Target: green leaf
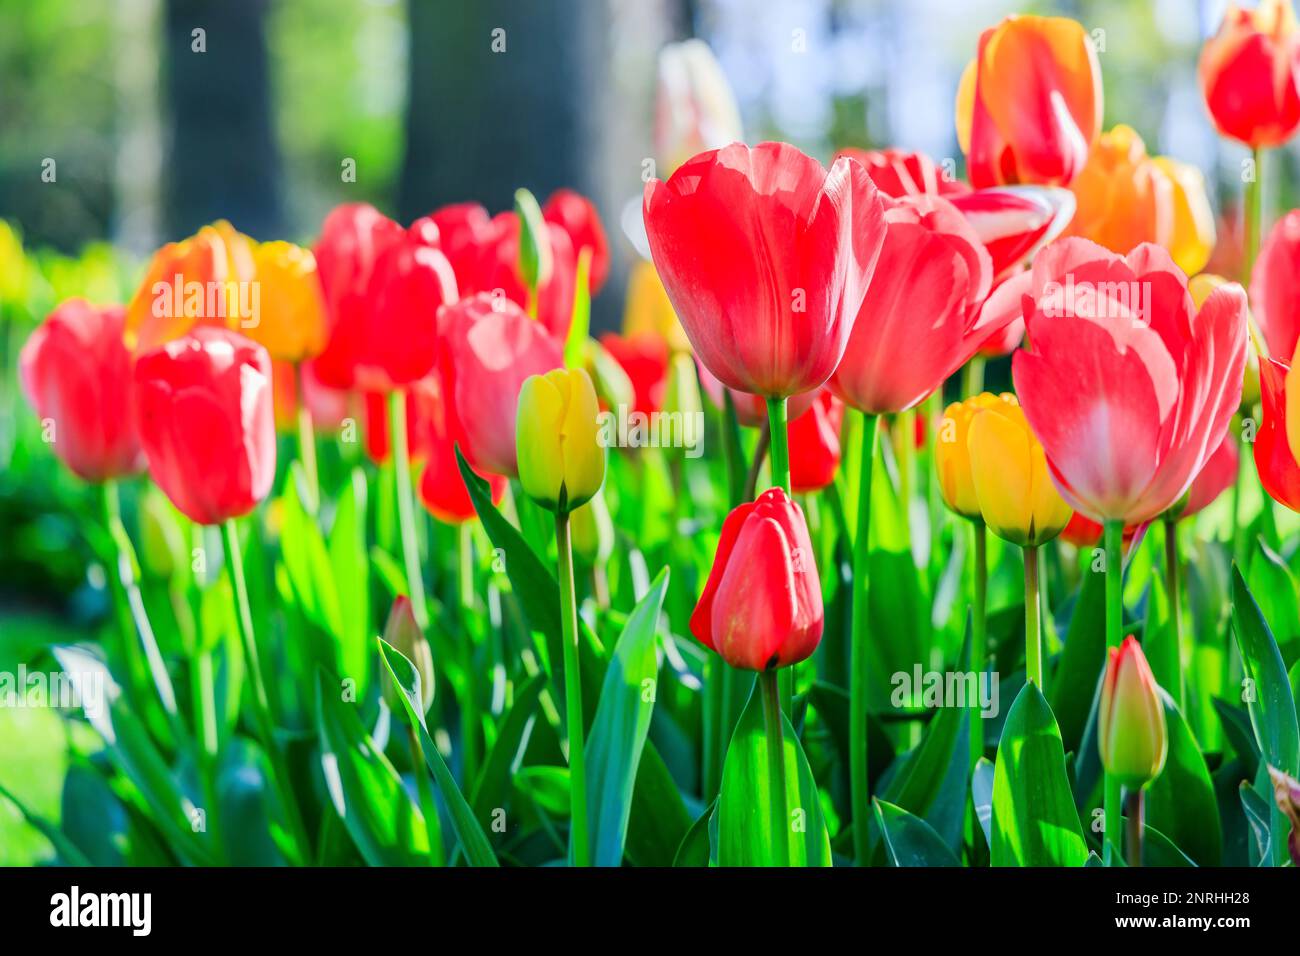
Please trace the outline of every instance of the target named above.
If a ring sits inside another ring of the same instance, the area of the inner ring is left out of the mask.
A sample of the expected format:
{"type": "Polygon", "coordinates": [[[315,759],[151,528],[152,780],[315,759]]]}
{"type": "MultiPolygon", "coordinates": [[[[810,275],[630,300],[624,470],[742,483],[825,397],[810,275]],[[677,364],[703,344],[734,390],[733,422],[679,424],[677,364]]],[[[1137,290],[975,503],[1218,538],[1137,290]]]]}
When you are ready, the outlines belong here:
{"type": "MultiPolygon", "coordinates": [[[[315,520],[303,506],[298,485],[303,481],[300,462],[294,461],[290,467],[290,475],[282,500],[282,526],[280,538],[281,551],[295,597],[305,617],[328,634],[336,638],[342,631],[342,616],[339,603],[339,592],[325,541],[315,520]]],[[[359,582],[352,582],[354,588],[359,582]]]]}
{"type": "Polygon", "coordinates": [[[1259,764],[1260,756],[1259,746],[1255,738],[1248,714],[1240,708],[1232,706],[1216,696],[1213,704],[1224,730],[1224,735],[1244,766],[1247,777],[1253,777],[1259,764]]]}
{"type": "Polygon", "coordinates": [[[621,862],[637,772],[654,707],[658,659],[656,639],[658,622],[670,574],[665,566],[629,616],[607,668],[597,711],[585,747],[587,804],[589,808],[588,830],[593,864],[599,866],[618,866],[621,862]]]}
{"type": "Polygon", "coordinates": [[[1253,692],[1247,701],[1252,726],[1261,751],[1268,763],[1294,776],[1300,775],[1300,727],[1288,675],[1270,629],[1238,569],[1234,567],[1233,582],[1232,622],[1245,674],[1253,683],[1253,692]]]}
{"type": "Polygon", "coordinates": [[[710,819],[717,809],[717,798],[715,798],[700,817],[693,823],[678,848],[673,861],[673,867],[690,868],[699,868],[708,867],[710,863],[710,819]]]}
{"type": "Polygon", "coordinates": [[[92,866],[91,862],[79,848],[54,824],[39,814],[31,811],[16,795],[0,784],[0,797],[12,803],[28,824],[42,834],[53,846],[59,858],[59,863],[64,866],[87,867],[92,866]]]}
{"type": "Polygon", "coordinates": [[[453,827],[470,864],[477,867],[495,867],[499,864],[487,838],[428,732],[421,700],[420,674],[407,658],[381,638],[376,638],[382,659],[394,684],[401,692],[401,700],[409,723],[418,729],[425,760],[448,809],[453,827]]]}
{"type": "Polygon", "coordinates": [[[584,246],[578,253],[575,281],[575,289],[571,323],[564,347],[564,365],[569,368],[579,368],[584,366],[590,325],[590,273],[592,261],[592,247],[584,246]]]}
{"type": "Polygon", "coordinates": [[[1159,830],[1144,822],[1143,827],[1143,848],[1142,859],[1144,867],[1195,867],[1196,863],[1167,836],[1159,830]]]}
{"type": "Polygon", "coordinates": [[[625,845],[626,856],[635,866],[672,866],[674,852],[692,823],[679,789],[652,740],[647,740],[638,767],[625,845]]]}
{"type": "Polygon", "coordinates": [[[993,811],[992,807],[995,776],[994,764],[984,757],[980,757],[972,773],[971,792],[976,817],[983,831],[986,843],[991,846],[991,824],[993,811]]]}
{"type": "Polygon", "coordinates": [[[1026,683],[1009,711],[999,744],[995,766],[991,844],[991,861],[994,866],[1082,866],[1089,854],[1069,786],[1060,734],[1052,710],[1034,683],[1026,683]]]}
{"type": "Polygon", "coordinates": [[[922,819],[895,805],[873,798],[873,805],[883,836],[886,854],[892,867],[959,867],[960,863],[936,831],[922,819]]]}
{"type": "Polygon", "coordinates": [[[1273,857],[1271,821],[1271,806],[1251,786],[1248,781],[1242,781],[1239,786],[1240,799],[1250,829],[1251,839],[1250,852],[1251,866],[1271,866],[1273,857]]]}
{"type": "Polygon", "coordinates": [[[351,471],[339,499],[328,543],[328,550],[334,581],[339,584],[337,597],[340,627],[338,633],[338,666],[340,674],[356,679],[359,699],[363,699],[369,683],[371,623],[370,616],[369,560],[366,539],[367,486],[364,472],[358,467],[351,471]]]}
{"type": "Polygon", "coordinates": [[[1146,822],[1157,827],[1179,848],[1202,866],[1219,865],[1222,849],[1222,831],[1211,776],[1196,741],[1181,712],[1169,694],[1162,694],[1168,734],[1168,753],[1164,770],[1150,785],[1145,796],[1146,822]]]}
{"type": "Polygon", "coordinates": [[[516,690],[509,710],[500,724],[496,738],[472,791],[470,802],[480,820],[487,819],[494,809],[503,806],[509,790],[511,773],[522,747],[526,746],[527,733],[534,720],[539,697],[545,683],[544,675],[535,674],[516,690]]]}
{"type": "Polygon", "coordinates": [[[1078,752],[1089,718],[1098,681],[1106,660],[1105,614],[1105,573],[1084,569],[1082,583],[1071,615],[1063,650],[1051,682],[1051,709],[1058,719],[1064,749],[1078,752]]]}
{"type": "Polygon", "coordinates": [[[365,731],[355,704],[343,701],[322,669],[317,675],[318,727],[321,745],[321,763],[332,805],[366,862],[373,866],[427,866],[430,851],[424,818],[404,787],[396,770],[365,731]]]}
{"type": "Polygon", "coordinates": [[[513,778],[514,789],[535,799],[540,806],[548,812],[557,817],[569,816],[570,810],[570,792],[568,768],[552,766],[529,766],[520,768],[513,778]]]}
{"type": "Polygon", "coordinates": [[[1250,591],[1255,598],[1266,621],[1272,622],[1271,627],[1280,650],[1286,659],[1288,646],[1297,638],[1296,628],[1300,620],[1300,604],[1295,580],[1289,568],[1280,556],[1259,538],[1256,552],[1249,564],[1247,579],[1250,591]]]}
{"type": "MultiPolygon", "coordinates": [[[[757,682],[736,728],[725,759],[719,806],[719,866],[776,866],[780,858],[772,843],[768,758],[760,687],[757,682]]],[[[791,824],[787,835],[792,866],[832,866],[829,838],[822,816],[817,785],[794,730],[783,713],[783,754],[786,767],[786,804],[783,815],[791,824]]]]}
{"type": "Polygon", "coordinates": [[[514,197],[515,211],[520,221],[519,262],[520,274],[534,296],[538,287],[549,280],[553,263],[552,262],[549,242],[545,237],[546,225],[536,198],[528,189],[522,188],[516,190],[514,197]]]}

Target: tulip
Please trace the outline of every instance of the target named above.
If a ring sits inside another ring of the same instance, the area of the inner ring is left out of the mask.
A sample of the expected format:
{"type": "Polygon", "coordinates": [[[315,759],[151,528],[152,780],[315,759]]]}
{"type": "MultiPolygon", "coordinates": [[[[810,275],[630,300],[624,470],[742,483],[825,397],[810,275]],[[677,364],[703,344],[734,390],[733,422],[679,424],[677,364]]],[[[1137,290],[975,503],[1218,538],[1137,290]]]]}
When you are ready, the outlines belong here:
{"type": "Polygon", "coordinates": [[[1180,510],[1175,508],[1176,519],[1185,519],[1193,516],[1207,507],[1234,484],[1237,478],[1240,457],[1236,437],[1230,428],[1193,481],[1180,510]]]}
{"type": "Polygon", "coordinates": [[[591,499],[603,483],[605,471],[605,450],[599,434],[598,409],[594,387],[585,370],[555,369],[543,375],[533,375],[525,380],[519,392],[517,418],[517,442],[519,475],[524,491],[540,504],[552,511],[569,512],[591,499]]]}
{"type": "Polygon", "coordinates": [[[143,469],[143,458],[134,418],[131,379],[131,357],[123,343],[125,312],[121,306],[96,307],[82,299],[70,299],[60,304],[29,336],[19,355],[19,375],[26,397],[42,421],[43,434],[57,456],[77,475],[88,482],[99,483],[136,473],[143,469]]]}
{"type": "Polygon", "coordinates": [[[1074,511],[1059,537],[1079,549],[1094,547],[1100,542],[1103,534],[1103,529],[1102,525],[1088,518],[1080,512],[1074,511]]]}
{"type": "MultiPolygon", "coordinates": [[[[422,713],[427,712],[432,705],[435,694],[435,678],[431,646],[415,618],[410,600],[404,595],[400,595],[394,601],[385,625],[383,640],[399,652],[411,662],[420,680],[420,705],[422,713]]],[[[401,691],[395,686],[387,668],[381,668],[382,694],[391,712],[405,720],[405,709],[402,703],[401,691]]]]}
{"type": "Polygon", "coordinates": [[[1196,312],[1183,276],[1163,249],[1146,243],[1123,258],[1083,239],[1064,239],[1045,250],[1034,263],[1036,298],[1026,298],[1025,314],[1032,351],[1018,351],[1013,358],[1013,378],[1028,421],[1044,447],[1056,483],[1067,503],[1093,517],[1134,524],[1151,520],[1180,499],[1220,442],[1239,401],[1246,351],[1245,295],[1238,285],[1227,285],[1213,292],[1196,312]]]}
{"type": "Polygon", "coordinates": [[[376,257],[367,287],[367,304],[360,309],[361,321],[354,362],[355,381],[360,388],[390,391],[404,387],[427,375],[434,367],[439,346],[435,317],[439,306],[459,299],[454,271],[440,248],[437,226],[427,217],[414,223],[402,238],[390,244],[376,257]]]}
{"type": "Polygon", "coordinates": [[[1001,400],[988,403],[974,414],[968,427],[968,452],[970,469],[982,519],[995,534],[1011,543],[1032,549],[1056,537],[1069,521],[1071,510],[1052,484],[1043,448],[1031,432],[1023,411],[1010,395],[1001,400]]]}
{"type": "Polygon", "coordinates": [[[838,366],[885,236],[884,204],[862,167],[849,159],[838,159],[828,174],[821,164],[787,144],[765,143],[751,149],[739,143],[700,154],[678,169],[668,181],[652,180],[646,185],[643,215],[656,268],[700,361],[726,386],[777,400],[820,387],[838,366]]]}
{"type": "Polygon", "coordinates": [[[735,668],[763,671],[787,667],[809,658],[820,642],[824,621],[820,584],[803,512],[780,488],[770,488],[754,502],[740,505],[724,521],[714,561],[702,594],[690,618],[690,630],[694,636],[735,668]]]}
{"type": "Polygon", "coordinates": [[[852,158],[866,169],[877,189],[891,198],[920,195],[936,195],[962,192],[968,188],[944,175],[927,154],[891,148],[880,150],[866,150],[854,148],[846,148],[839,151],[835,156],[852,158]]]}
{"type": "Polygon", "coordinates": [[[991,259],[969,223],[946,199],[922,196],[886,201],[887,234],[873,278],[863,300],[841,363],[829,382],[833,391],[848,404],[868,414],[904,411],[924,399],[975,352],[979,344],[997,329],[979,325],[979,307],[991,289],[991,259]]]}
{"type": "Polygon", "coordinates": [[[609,247],[604,228],[597,212],[591,201],[573,190],[561,189],[553,193],[542,208],[543,219],[547,222],[559,226],[569,237],[576,260],[585,248],[590,250],[591,259],[588,282],[590,294],[594,295],[601,289],[608,275],[610,263],[609,247]]]}
{"type": "MultiPolygon", "coordinates": [[[[449,524],[461,524],[475,517],[476,510],[456,459],[455,448],[463,441],[447,389],[440,376],[430,376],[408,394],[408,427],[412,440],[412,454],[415,459],[424,462],[418,490],[421,502],[435,518],[449,524]]],[[[499,475],[480,474],[488,483],[492,501],[499,504],[507,481],[499,475]]]]}
{"type": "Polygon", "coordinates": [[[1015,397],[1007,393],[996,396],[989,393],[982,393],[961,402],[952,403],[945,411],[939,426],[939,437],[934,450],[935,464],[940,494],[946,506],[959,516],[978,520],[982,518],[971,467],[971,460],[968,441],[971,422],[982,409],[1001,404],[1015,405],[1015,397]]]}
{"type": "Polygon", "coordinates": [[[197,234],[180,242],[167,244],[156,252],[149,265],[145,277],[127,307],[124,333],[128,348],[143,352],[180,336],[197,324],[238,328],[254,322],[251,312],[255,268],[251,241],[223,220],[200,229],[197,234]]]}
{"type": "Polygon", "coordinates": [[[458,287],[462,292],[466,291],[479,255],[479,245],[487,240],[493,232],[491,217],[482,205],[472,202],[464,202],[441,207],[428,216],[438,228],[441,248],[452,266],[457,279],[458,287]]]}
{"type": "Polygon", "coordinates": [[[611,333],[607,333],[600,338],[600,344],[618,363],[627,375],[634,391],[634,410],[647,415],[662,409],[668,380],[670,356],[667,345],[662,338],[652,333],[644,333],[631,338],[611,333]]]}
{"type": "Polygon", "coordinates": [[[349,389],[355,385],[355,364],[365,327],[365,313],[371,304],[369,287],[376,260],[388,247],[401,241],[405,233],[401,226],[366,204],[345,204],[337,207],[325,218],[314,252],[329,323],[329,338],[325,349],[315,362],[315,368],[321,383],[334,388],[349,389]]]}
{"type": "Polygon", "coordinates": [[[1079,207],[1067,233],[1092,240],[1116,252],[1124,253],[1142,242],[1155,242],[1167,248],[1177,265],[1188,275],[1200,271],[1208,260],[1214,241],[1214,222],[1202,176],[1196,169],[1166,157],[1150,158],[1141,137],[1131,127],[1120,125],[1103,134],[1094,145],[1087,164],[1070,186],[1079,207]]]}
{"type": "Polygon", "coordinates": [[[653,263],[641,261],[634,265],[629,280],[622,332],[627,338],[649,333],[661,337],[673,353],[689,352],[691,346],[655,269],[653,263]]]}
{"type": "Polygon", "coordinates": [[[791,464],[790,474],[792,488],[795,493],[809,493],[826,487],[832,483],[841,458],[840,432],[844,413],[844,404],[827,389],[818,391],[810,408],[791,422],[789,431],[791,464]]]}
{"type": "Polygon", "coordinates": [[[544,223],[537,240],[545,244],[550,263],[549,273],[540,282],[535,305],[530,303],[529,285],[520,269],[520,219],[516,212],[503,212],[492,219],[467,270],[463,294],[484,292],[496,294],[522,307],[536,309],[535,317],[557,341],[565,341],[572,320],[575,286],[576,254],[568,234],[561,226],[554,223],[544,223]]]}
{"type": "Polygon", "coordinates": [[[1140,646],[1134,637],[1128,636],[1120,647],[1109,650],[1098,717],[1098,741],[1102,765],[1125,787],[1136,790],[1158,777],[1164,768],[1168,747],[1166,722],[1159,689],[1140,646]]]}
{"type": "Polygon", "coordinates": [[[1300,469],[1287,436],[1294,427],[1291,420],[1299,414],[1293,407],[1295,400],[1290,366],[1271,359],[1263,359],[1260,367],[1262,391],[1262,417],[1254,445],[1254,456],[1261,483],[1267,493],[1275,500],[1294,511],[1300,512],[1300,469]]]}
{"type": "Polygon", "coordinates": [[[1073,194],[1061,187],[1009,186],[982,189],[947,197],[966,218],[990,255],[995,284],[1013,274],[1041,248],[1059,236],[1071,221],[1076,209],[1073,194]]]}
{"type": "Polygon", "coordinates": [[[1069,19],[1033,16],[1011,16],[981,34],[977,54],[963,73],[957,94],[956,115],[958,139],[967,159],[969,178],[975,188],[1018,183],[1067,186],[1085,165],[1090,147],[1100,131],[1102,112],[1101,72],[1096,53],[1081,24],[1069,19]]]}
{"type": "Polygon", "coordinates": [[[1300,781],[1275,767],[1269,765],[1268,770],[1273,785],[1275,802],[1279,810],[1286,818],[1290,825],[1291,831],[1287,841],[1287,847],[1293,865],[1300,868],[1300,781]]]}
{"type": "Polygon", "coordinates": [[[670,174],[691,157],[706,150],[719,148],[743,138],[739,111],[735,98],[724,73],[707,44],[702,40],[690,39],[683,42],[668,44],[660,50],[658,62],[658,79],[653,134],[655,153],[665,173],[670,174]]]}
{"type": "Polygon", "coordinates": [[[1249,290],[1251,307],[1269,355],[1284,362],[1290,361],[1300,343],[1300,210],[1292,210],[1278,220],[1263,243],[1251,273],[1249,290]]]}
{"type": "Polygon", "coordinates": [[[242,330],[249,337],[265,346],[274,360],[296,363],[317,355],[324,349],[327,338],[326,320],[316,261],[312,252],[288,242],[277,241],[258,244],[253,251],[254,270],[260,290],[259,297],[260,313],[256,323],[244,323],[242,330]]]}
{"type": "Polygon", "coordinates": [[[468,462],[478,470],[508,477],[518,477],[516,430],[517,399],[524,379],[563,366],[562,348],[541,324],[530,319],[517,304],[482,293],[441,309],[438,318],[439,330],[447,345],[442,377],[459,423],[457,433],[468,462]]]}
{"type": "MultiPolygon", "coordinates": [[[[1220,442],[1239,403],[1246,356],[1246,302],[1241,287],[1229,284],[1213,291],[1196,311],[1182,274],[1162,248],[1144,243],[1124,258],[1081,238],[1061,239],[1038,255],[1033,266],[1033,293],[1025,299],[1025,318],[1032,351],[1020,350],[1013,355],[1012,376],[1029,424],[1043,446],[1056,486],[1069,505],[1104,523],[1107,645],[1118,648],[1122,627],[1122,535],[1125,524],[1144,524],[1178,502],[1220,442]]],[[[1112,835],[1120,829],[1120,784],[1108,773],[1104,783],[1105,828],[1112,835]]],[[[1103,848],[1110,863],[1110,841],[1103,848]]]]}
{"type": "Polygon", "coordinates": [[[1290,0],[1262,0],[1252,11],[1230,5],[1215,35],[1204,44],[1199,64],[1201,91],[1217,131],[1254,149],[1278,146],[1287,141],[1300,123],[1300,35],[1290,0]]]}
{"type": "Polygon", "coordinates": [[[138,357],[135,368],[137,426],[152,478],[181,512],[199,524],[216,525],[248,513],[269,493],[274,478],[276,454],[270,356],[262,346],[230,330],[203,326],[138,357]]]}

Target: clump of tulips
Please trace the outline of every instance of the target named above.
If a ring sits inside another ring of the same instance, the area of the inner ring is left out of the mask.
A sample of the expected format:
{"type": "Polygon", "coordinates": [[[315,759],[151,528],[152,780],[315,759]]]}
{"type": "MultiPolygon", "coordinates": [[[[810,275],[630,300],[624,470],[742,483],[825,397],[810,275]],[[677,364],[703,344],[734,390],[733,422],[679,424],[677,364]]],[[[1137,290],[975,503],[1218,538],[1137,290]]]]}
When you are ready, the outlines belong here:
{"type": "MultiPolygon", "coordinates": [[[[1259,183],[1250,184],[1244,275],[1200,276],[1215,240],[1203,176],[1118,125],[1103,133],[1101,64],[1083,27],[1061,17],[1012,16],[982,32],[956,95],[955,120],[969,181],[957,181],[921,152],[844,150],[826,164],[786,143],[744,144],[718,64],[695,42],[664,53],[658,122],[661,171],[641,197],[648,260],[633,264],[624,329],[592,337],[588,302],[622,269],[593,203],[569,189],[495,213],[463,202],[401,225],[364,203],[334,208],[313,248],[252,240],[224,222],[158,250],[127,307],[66,300],[29,336],[19,371],[50,448],[81,480],[101,486],[118,626],[103,655],[118,686],[105,747],[137,749],[114,773],[177,863],[246,863],[244,820],[222,792],[230,766],[256,766],[266,833],[255,862],[469,865],[1059,865],[1282,864],[1296,853],[1299,761],[1294,543],[1272,502],[1300,511],[1300,386],[1296,382],[1300,212],[1283,215],[1263,243],[1259,183]],[[134,557],[143,535],[177,541],[182,560],[163,575],[134,557]],[[635,441],[605,424],[634,412],[644,424],[635,441]],[[199,565],[216,528],[225,574],[199,565]],[[986,363],[1002,363],[1006,391],[985,390],[986,363]],[[167,783],[133,778],[143,751],[167,783]],[[184,814],[198,806],[209,825],[191,829],[184,814]]],[[[1230,13],[1200,60],[1207,106],[1218,130],[1256,150],[1284,144],[1297,126],[1295,16],[1285,0],[1230,13]]]]}

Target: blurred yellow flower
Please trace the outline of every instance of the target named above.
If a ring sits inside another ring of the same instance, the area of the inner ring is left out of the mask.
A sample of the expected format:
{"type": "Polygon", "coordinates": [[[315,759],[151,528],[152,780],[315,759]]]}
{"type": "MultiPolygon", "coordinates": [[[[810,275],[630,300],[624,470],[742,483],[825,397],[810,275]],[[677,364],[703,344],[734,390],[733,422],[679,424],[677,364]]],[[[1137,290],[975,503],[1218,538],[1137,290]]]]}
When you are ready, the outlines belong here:
{"type": "Polygon", "coordinates": [[[629,281],[622,335],[626,337],[649,333],[656,334],[665,340],[673,353],[690,351],[690,344],[681,325],[653,264],[647,261],[640,261],[634,266],[629,281]]]}
{"type": "Polygon", "coordinates": [[[314,357],[324,349],[327,339],[327,323],[315,258],[312,251],[282,240],[258,244],[253,251],[254,271],[259,290],[259,312],[255,322],[246,322],[241,331],[265,346],[274,360],[297,362],[314,357]]]}
{"type": "Polygon", "coordinates": [[[524,491],[541,505],[553,511],[567,513],[590,500],[600,488],[605,474],[605,449],[600,442],[596,394],[589,375],[582,369],[555,369],[543,375],[532,375],[523,382],[518,399],[516,443],[519,475],[524,491]]]}

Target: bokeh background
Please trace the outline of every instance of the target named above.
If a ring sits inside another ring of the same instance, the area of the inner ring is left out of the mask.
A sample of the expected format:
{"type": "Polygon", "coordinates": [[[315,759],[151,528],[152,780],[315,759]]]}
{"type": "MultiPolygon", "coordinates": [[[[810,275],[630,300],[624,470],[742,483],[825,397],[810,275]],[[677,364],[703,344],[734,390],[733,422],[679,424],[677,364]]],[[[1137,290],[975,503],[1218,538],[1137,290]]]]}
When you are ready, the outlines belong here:
{"type": "MultiPolygon", "coordinates": [[[[54,0],[0,0],[0,214],[39,266],[16,274],[0,242],[0,671],[97,627],[107,614],[106,573],[71,517],[87,491],[48,455],[20,440],[31,419],[11,373],[17,351],[35,321],[65,295],[125,301],[150,251],[220,217],[258,239],[281,237],[310,243],[326,211],[342,201],[368,201],[406,222],[444,203],[476,198],[494,211],[509,207],[516,186],[543,196],[564,185],[593,196],[612,235],[613,277],[593,306],[598,328],[617,324],[628,266],[636,254],[620,223],[642,190],[643,162],[651,156],[657,51],[667,42],[697,35],[713,46],[737,98],[749,141],[779,137],[826,158],[838,147],[901,145],[962,166],[953,126],[953,100],[960,72],[974,52],[980,30],[1011,12],[1067,14],[1085,24],[1099,47],[1105,85],[1105,127],[1128,122],[1146,139],[1149,149],[1195,164],[1205,172],[1221,223],[1216,264],[1231,272],[1236,211],[1221,200],[1238,195],[1244,150],[1215,137],[1197,91],[1196,60],[1201,44],[1221,19],[1225,0],[787,0],[54,0]]],[[[0,783],[50,819],[94,777],[64,765],[64,736],[79,726],[50,710],[0,709],[0,783]]],[[[50,845],[0,798],[0,865],[40,862],[50,845]]],[[[1266,207],[1290,206],[1296,147],[1272,154],[1266,207]]]]}

